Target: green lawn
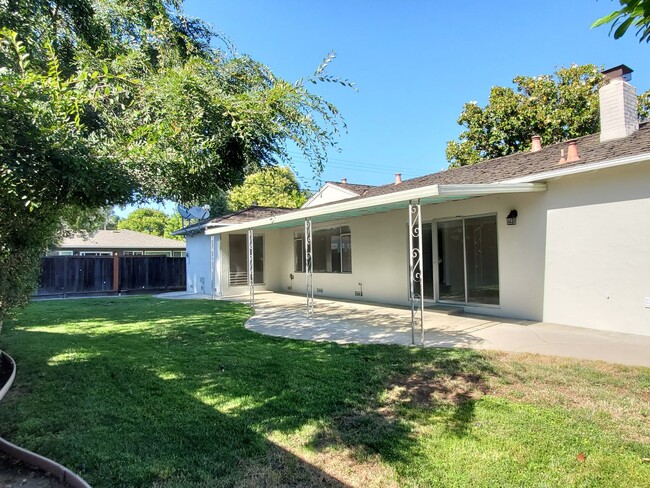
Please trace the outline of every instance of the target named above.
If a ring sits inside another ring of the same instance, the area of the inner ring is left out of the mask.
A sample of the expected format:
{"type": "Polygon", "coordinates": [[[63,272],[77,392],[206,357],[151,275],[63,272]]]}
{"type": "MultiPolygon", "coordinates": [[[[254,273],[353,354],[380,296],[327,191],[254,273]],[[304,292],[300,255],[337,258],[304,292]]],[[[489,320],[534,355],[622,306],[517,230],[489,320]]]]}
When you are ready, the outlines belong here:
{"type": "Polygon", "coordinates": [[[598,486],[650,486],[650,435],[650,369],[594,362],[489,352],[312,343],[260,336],[242,327],[251,310],[236,303],[201,301],[164,301],[147,297],[39,302],[17,315],[0,333],[0,346],[15,358],[19,366],[15,385],[0,406],[0,434],[11,441],[53,458],[79,472],[95,487],[334,486],[598,486]],[[587,454],[584,463],[575,459],[580,452],[587,454]]]}

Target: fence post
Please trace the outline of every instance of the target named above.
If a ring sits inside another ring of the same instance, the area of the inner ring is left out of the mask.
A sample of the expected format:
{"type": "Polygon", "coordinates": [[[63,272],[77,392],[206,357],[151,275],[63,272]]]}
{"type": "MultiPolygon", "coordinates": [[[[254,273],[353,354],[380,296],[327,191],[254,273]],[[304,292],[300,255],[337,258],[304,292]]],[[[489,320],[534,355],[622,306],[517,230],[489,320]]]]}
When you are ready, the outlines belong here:
{"type": "Polygon", "coordinates": [[[168,268],[169,264],[169,260],[167,256],[164,257],[165,267],[164,265],[165,273],[165,290],[168,290],[169,286],[168,277],[169,272],[168,268]]]}
{"type": "Polygon", "coordinates": [[[119,259],[118,252],[115,252],[113,256],[113,291],[115,292],[119,292],[119,259]]]}
{"type": "Polygon", "coordinates": [[[63,271],[64,275],[63,286],[63,298],[67,298],[68,276],[68,263],[70,259],[70,256],[64,256],[64,264],[63,271]]]}

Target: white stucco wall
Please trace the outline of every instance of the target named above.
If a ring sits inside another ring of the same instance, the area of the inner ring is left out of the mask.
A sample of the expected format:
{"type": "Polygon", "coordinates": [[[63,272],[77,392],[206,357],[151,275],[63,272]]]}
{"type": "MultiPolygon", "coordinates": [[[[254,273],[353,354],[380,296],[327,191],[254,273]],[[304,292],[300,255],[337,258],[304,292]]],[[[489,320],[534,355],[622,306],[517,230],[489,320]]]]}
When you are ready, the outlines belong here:
{"type": "MultiPolygon", "coordinates": [[[[423,223],[460,216],[471,216],[487,214],[497,214],[499,250],[500,306],[468,307],[467,311],[502,316],[541,320],[543,307],[544,245],[545,212],[539,208],[539,194],[507,195],[471,199],[423,207],[423,223]],[[517,209],[521,217],[517,226],[506,226],[505,217],[513,207],[517,209]]],[[[314,229],[341,224],[350,225],[352,237],[352,273],[314,273],[313,284],[315,296],[324,296],[404,305],[408,305],[408,210],[400,210],[320,224],[314,223],[314,229]],[[358,282],[362,283],[363,297],[355,297],[355,291],[361,290],[358,282]]],[[[294,273],[292,292],[305,293],[305,274],[293,272],[293,232],[302,228],[280,230],[281,291],[287,291],[291,284],[288,274],[294,273]]]]}
{"type": "Polygon", "coordinates": [[[584,175],[567,177],[550,182],[546,198],[548,204],[546,258],[546,280],[544,292],[544,321],[590,327],[599,329],[650,335],[650,308],[645,308],[644,299],[650,296],[650,162],[600,171],[584,175]]]}
{"type": "MultiPolygon", "coordinates": [[[[547,192],[482,197],[423,207],[423,222],[434,222],[444,219],[492,214],[497,216],[500,297],[499,306],[467,306],[468,312],[549,322],[623,332],[650,335],[650,308],[645,307],[645,298],[650,296],[650,162],[549,180],[547,192]],[[516,226],[506,226],[505,216],[514,208],[519,214],[516,226]]],[[[408,270],[407,209],[315,224],[314,229],[344,224],[350,226],[352,243],[352,273],[314,273],[313,283],[315,295],[404,305],[408,304],[408,270]],[[363,297],[354,296],[362,287],[363,297]]],[[[300,293],[305,293],[305,275],[294,271],[294,233],[300,227],[255,232],[265,236],[265,283],[255,289],[300,293]]],[[[228,238],[225,234],[221,239],[223,288],[225,295],[246,294],[249,287],[228,287],[228,238]]]]}
{"type": "MultiPolygon", "coordinates": [[[[212,283],[210,259],[211,257],[211,251],[210,236],[201,234],[186,237],[186,253],[187,291],[192,293],[205,294],[212,294],[212,283]]],[[[213,237],[215,238],[215,259],[218,259],[218,242],[220,237],[218,235],[213,237]]]]}

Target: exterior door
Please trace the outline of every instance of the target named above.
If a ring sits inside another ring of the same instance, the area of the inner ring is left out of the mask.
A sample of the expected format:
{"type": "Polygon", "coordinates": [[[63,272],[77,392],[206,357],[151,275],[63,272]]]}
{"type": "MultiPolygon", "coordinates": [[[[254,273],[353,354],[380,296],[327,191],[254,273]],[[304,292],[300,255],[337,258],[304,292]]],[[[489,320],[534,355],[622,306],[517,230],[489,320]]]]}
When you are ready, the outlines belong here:
{"type": "MultiPolygon", "coordinates": [[[[248,239],[246,234],[229,234],[229,250],[230,256],[229,261],[230,267],[229,282],[229,286],[244,286],[248,284],[248,239]]],[[[264,243],[262,235],[255,235],[253,238],[254,284],[264,284],[264,243]]]]}
{"type": "Polygon", "coordinates": [[[482,216],[437,222],[438,279],[438,301],[445,302],[499,305],[498,247],[496,215],[482,216]]]}

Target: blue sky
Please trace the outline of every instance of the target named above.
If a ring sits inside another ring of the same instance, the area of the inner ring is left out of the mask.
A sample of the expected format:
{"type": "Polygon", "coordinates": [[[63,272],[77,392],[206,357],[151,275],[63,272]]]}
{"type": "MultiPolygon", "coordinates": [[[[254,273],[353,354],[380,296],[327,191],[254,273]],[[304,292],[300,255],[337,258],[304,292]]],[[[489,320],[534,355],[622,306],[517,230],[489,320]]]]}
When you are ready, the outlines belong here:
{"type": "MultiPolygon", "coordinates": [[[[255,0],[190,0],[185,3],[186,13],[204,19],[232,40],[238,51],[266,64],[279,76],[291,81],[311,74],[328,52],[335,50],[337,57],[328,72],[355,81],[358,93],[340,86],[319,85],[313,89],[340,108],[348,126],[348,132],[339,138],[340,152],[331,152],[322,180],[348,179],[351,183],[383,184],[392,181],[397,171],[407,178],[446,169],[445,148],[447,141],[456,139],[462,128],[455,123],[465,102],[473,100],[484,106],[492,85],[510,86],[513,76],[551,74],[558,66],[591,63],[608,68],[623,63],[634,69],[632,82],[640,93],[650,88],[649,44],[640,44],[631,32],[623,39],[615,40],[608,35],[609,26],[590,29],[592,21],[614,10],[620,3],[608,0],[480,1],[448,2],[416,0],[339,1],[255,0]]],[[[301,178],[311,189],[318,186],[308,165],[299,155],[293,162],[301,178]]]]}

